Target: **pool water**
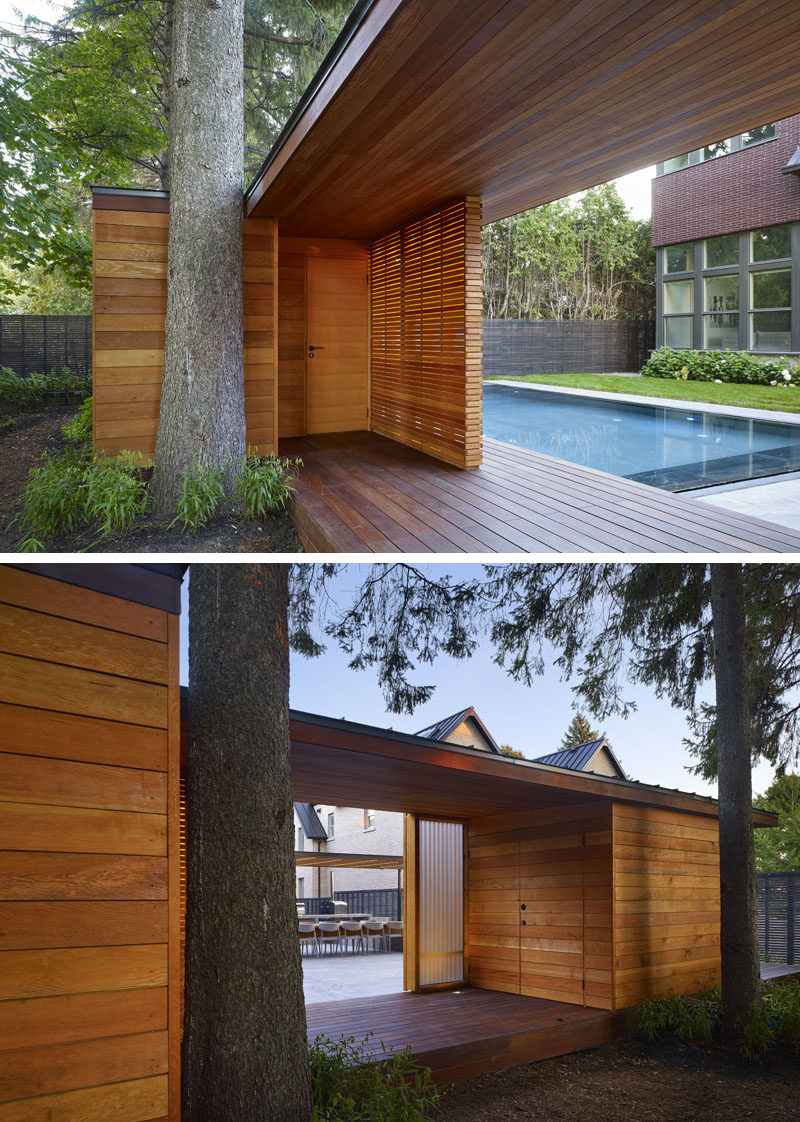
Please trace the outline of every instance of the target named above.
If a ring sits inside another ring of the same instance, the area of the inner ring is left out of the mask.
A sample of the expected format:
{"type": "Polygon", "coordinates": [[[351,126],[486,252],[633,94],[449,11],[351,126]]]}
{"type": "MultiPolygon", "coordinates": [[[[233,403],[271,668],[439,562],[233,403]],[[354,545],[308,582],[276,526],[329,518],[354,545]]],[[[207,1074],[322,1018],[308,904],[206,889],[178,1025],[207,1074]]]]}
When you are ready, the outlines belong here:
{"type": "Polygon", "coordinates": [[[672,491],[680,491],[800,469],[800,424],[745,419],[691,409],[613,401],[532,389],[492,385],[484,386],[484,432],[490,438],[672,491]]]}

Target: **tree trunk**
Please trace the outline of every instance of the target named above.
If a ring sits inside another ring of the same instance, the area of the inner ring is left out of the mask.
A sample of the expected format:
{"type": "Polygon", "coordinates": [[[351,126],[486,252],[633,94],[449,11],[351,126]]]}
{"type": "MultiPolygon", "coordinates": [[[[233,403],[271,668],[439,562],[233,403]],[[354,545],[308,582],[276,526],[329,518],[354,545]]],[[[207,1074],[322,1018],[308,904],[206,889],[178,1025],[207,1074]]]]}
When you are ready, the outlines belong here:
{"type": "Polygon", "coordinates": [[[311,1110],[304,999],[294,891],[295,875],[288,716],[289,696],[289,655],[287,641],[287,565],[202,564],[191,567],[190,615],[190,712],[187,797],[188,909],[187,914],[182,1119],[191,1122],[306,1122],[311,1110]]]}
{"type": "Polygon", "coordinates": [[[760,974],[757,929],[757,886],[755,870],[752,801],[751,755],[748,732],[745,613],[742,566],[738,564],[712,564],[710,568],[716,687],[720,850],[722,990],[725,1023],[729,1031],[737,1031],[752,1005],[760,997],[760,974]]]}
{"type": "Polygon", "coordinates": [[[243,161],[243,0],[211,0],[203,4],[174,0],[170,102],[171,146],[166,342],[160,416],[151,493],[161,517],[171,511],[185,469],[200,465],[230,465],[246,453],[243,373],[242,270],[243,161]]]}

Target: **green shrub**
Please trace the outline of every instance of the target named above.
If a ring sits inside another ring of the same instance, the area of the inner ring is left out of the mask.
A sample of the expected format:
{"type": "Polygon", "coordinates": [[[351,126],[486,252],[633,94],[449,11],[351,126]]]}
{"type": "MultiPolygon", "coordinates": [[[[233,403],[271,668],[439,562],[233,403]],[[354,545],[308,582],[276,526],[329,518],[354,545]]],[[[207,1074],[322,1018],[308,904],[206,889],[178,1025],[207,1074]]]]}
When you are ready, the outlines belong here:
{"type": "Polygon", "coordinates": [[[224,489],[223,484],[224,468],[198,464],[193,467],[185,470],[179,495],[176,504],[176,514],[170,525],[180,522],[184,531],[188,529],[193,532],[202,527],[215,515],[224,499],[224,489]]]}
{"type": "Polygon", "coordinates": [[[653,352],[642,368],[642,376],[711,382],[720,382],[765,385],[771,385],[776,387],[795,388],[800,384],[800,373],[785,357],[771,358],[758,358],[745,352],[715,351],[702,353],[694,350],[677,350],[667,347],[662,347],[653,352]]]}
{"type": "Polygon", "coordinates": [[[148,503],[147,483],[140,477],[140,457],[134,453],[121,452],[116,458],[98,458],[91,465],[85,476],[85,508],[87,523],[99,523],[99,530],[102,537],[130,530],[137,517],[145,513],[148,503]]]}
{"type": "Polygon", "coordinates": [[[297,460],[292,461],[278,459],[273,456],[261,457],[248,454],[234,480],[234,498],[237,506],[248,519],[256,519],[278,509],[283,509],[294,490],[292,483],[303,461],[297,460]]]}
{"type": "Polygon", "coordinates": [[[67,443],[75,445],[88,444],[92,437],[93,401],[92,397],[87,397],[80,406],[74,418],[62,425],[61,429],[62,435],[67,443]]]}
{"type": "Polygon", "coordinates": [[[42,456],[39,466],[31,469],[22,498],[22,512],[18,519],[20,527],[26,535],[25,543],[42,538],[54,537],[73,531],[85,523],[85,476],[87,465],[83,457],[73,454],[60,457],[42,456]]]}
{"type": "Polygon", "coordinates": [[[335,1041],[319,1035],[309,1047],[313,1105],[312,1122],[425,1122],[438,1104],[438,1093],[427,1068],[421,1068],[413,1061],[409,1047],[400,1053],[391,1053],[381,1044],[382,1058],[375,1062],[368,1052],[366,1046],[372,1034],[368,1034],[359,1045],[353,1036],[335,1041]]]}
{"type": "Polygon", "coordinates": [[[46,406],[60,406],[80,403],[91,390],[91,375],[74,373],[65,367],[62,371],[45,374],[35,373],[22,377],[7,367],[0,367],[0,406],[4,412],[14,414],[31,412],[46,406]]]}
{"type": "Polygon", "coordinates": [[[651,1042],[659,1037],[672,1034],[687,1042],[699,1044],[708,1042],[718,1030],[721,1022],[721,992],[719,986],[712,986],[697,994],[689,996],[667,995],[660,999],[645,1001],[639,1007],[637,1013],[638,1026],[651,1042]]]}
{"type": "MultiPolygon", "coordinates": [[[[800,1055],[800,976],[792,976],[763,986],[761,1003],[752,1007],[746,1021],[740,1027],[738,1046],[740,1056],[755,1062],[763,1060],[770,1050],[780,1044],[800,1055]]],[[[722,1025],[721,990],[716,986],[692,996],[678,996],[670,994],[661,999],[642,1002],[637,1011],[638,1027],[651,1042],[660,1037],[672,1034],[682,1040],[701,1045],[709,1042],[721,1033],[722,1025]]]]}

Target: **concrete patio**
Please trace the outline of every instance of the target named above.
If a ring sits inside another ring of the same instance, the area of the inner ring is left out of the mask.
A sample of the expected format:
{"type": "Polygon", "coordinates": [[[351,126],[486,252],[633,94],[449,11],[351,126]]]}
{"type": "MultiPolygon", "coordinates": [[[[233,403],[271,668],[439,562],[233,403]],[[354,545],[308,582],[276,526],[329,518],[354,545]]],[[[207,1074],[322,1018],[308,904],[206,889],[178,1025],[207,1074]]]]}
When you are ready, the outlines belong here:
{"type": "Polygon", "coordinates": [[[325,1002],[376,996],[401,992],[403,988],[403,955],[400,950],[388,952],[372,952],[353,954],[325,954],[310,956],[304,955],[302,959],[306,1005],[325,1002]]]}

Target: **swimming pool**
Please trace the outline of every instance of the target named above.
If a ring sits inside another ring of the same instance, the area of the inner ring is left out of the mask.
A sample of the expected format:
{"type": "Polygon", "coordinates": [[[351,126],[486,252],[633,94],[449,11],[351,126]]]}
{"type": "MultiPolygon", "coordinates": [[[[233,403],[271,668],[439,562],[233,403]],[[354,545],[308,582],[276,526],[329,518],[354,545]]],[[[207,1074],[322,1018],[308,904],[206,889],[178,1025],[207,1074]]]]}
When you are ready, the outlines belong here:
{"type": "Polygon", "coordinates": [[[648,405],[561,393],[546,390],[490,384],[484,387],[484,433],[494,439],[669,490],[681,491],[800,469],[800,425],[766,420],[753,420],[695,409],[648,405]]]}

